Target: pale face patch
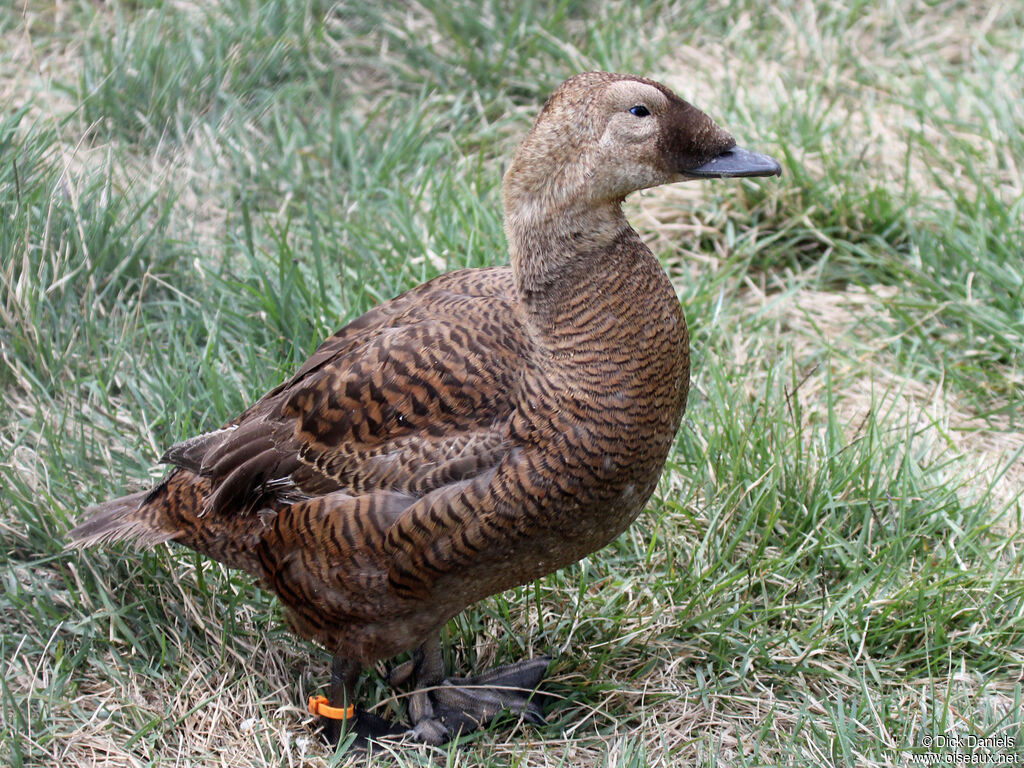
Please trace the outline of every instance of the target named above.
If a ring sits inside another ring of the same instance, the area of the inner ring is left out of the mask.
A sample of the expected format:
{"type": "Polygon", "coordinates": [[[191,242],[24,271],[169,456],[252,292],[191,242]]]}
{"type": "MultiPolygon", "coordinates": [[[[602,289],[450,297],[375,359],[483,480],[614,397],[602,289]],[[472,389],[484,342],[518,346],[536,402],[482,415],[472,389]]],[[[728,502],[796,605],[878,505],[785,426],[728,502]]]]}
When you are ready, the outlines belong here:
{"type": "Polygon", "coordinates": [[[633,190],[651,187],[668,181],[659,158],[658,139],[663,126],[661,118],[670,108],[669,100],[660,90],[646,83],[629,80],[612,82],[607,86],[600,102],[605,123],[597,148],[597,156],[591,178],[611,195],[624,195],[633,190]]]}
{"type": "Polygon", "coordinates": [[[660,127],[659,117],[667,111],[669,104],[667,97],[659,90],[645,83],[625,80],[615,82],[607,86],[603,100],[608,118],[606,128],[601,140],[602,145],[613,145],[620,146],[632,144],[641,144],[655,139],[660,127]]]}

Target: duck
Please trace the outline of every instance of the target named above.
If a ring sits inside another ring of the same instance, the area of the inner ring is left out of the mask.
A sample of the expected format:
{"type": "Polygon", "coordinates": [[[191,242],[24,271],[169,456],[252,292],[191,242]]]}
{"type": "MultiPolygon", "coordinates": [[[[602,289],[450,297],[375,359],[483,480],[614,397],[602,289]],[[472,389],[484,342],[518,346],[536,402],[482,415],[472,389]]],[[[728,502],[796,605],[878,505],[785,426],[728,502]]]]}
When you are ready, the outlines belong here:
{"type": "Polygon", "coordinates": [[[278,597],[292,631],[326,649],[332,657],[329,691],[308,701],[330,744],[352,731],[360,744],[396,736],[436,745],[485,726],[506,710],[531,723],[545,722],[536,695],[550,659],[525,658],[466,678],[446,675],[439,632],[458,613],[489,596],[553,573],[612,542],[637,518],[654,492],[685,410],[689,385],[689,340],[681,304],[662,266],[627,220],[621,204],[631,192],[688,180],[781,175],[775,159],[740,147],[714,120],[656,81],[633,75],[586,71],[563,82],[547,99],[503,176],[502,198],[509,264],[446,273],[373,308],[325,340],[293,375],[224,425],[169,448],[160,461],[170,469],[154,487],[89,507],[69,534],[69,548],[126,541],[142,549],[171,541],[246,573],[278,597]],[[406,653],[411,655],[389,675],[392,685],[412,680],[406,728],[357,707],[363,670],[406,653]]]}

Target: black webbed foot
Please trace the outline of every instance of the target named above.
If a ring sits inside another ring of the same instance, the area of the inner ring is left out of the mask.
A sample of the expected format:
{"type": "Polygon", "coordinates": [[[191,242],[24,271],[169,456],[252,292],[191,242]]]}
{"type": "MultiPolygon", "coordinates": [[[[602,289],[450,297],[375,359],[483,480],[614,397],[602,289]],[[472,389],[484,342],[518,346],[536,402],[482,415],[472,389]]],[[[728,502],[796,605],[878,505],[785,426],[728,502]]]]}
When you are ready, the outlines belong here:
{"type": "Polygon", "coordinates": [[[357,709],[351,718],[344,720],[325,717],[321,717],[321,734],[328,746],[335,747],[341,742],[348,738],[350,734],[354,734],[354,739],[349,748],[355,750],[372,751],[375,744],[389,738],[394,739],[408,733],[406,728],[398,727],[372,713],[357,709]]]}
{"type": "Polygon", "coordinates": [[[534,692],[541,680],[550,661],[549,657],[539,657],[495,668],[477,676],[462,678],[449,678],[432,687],[428,687],[414,693],[410,702],[410,716],[414,726],[409,733],[419,741],[429,744],[442,744],[460,734],[476,731],[504,712],[518,715],[525,721],[540,725],[545,723],[541,707],[534,698],[534,692]]]}
{"type": "Polygon", "coordinates": [[[356,691],[361,669],[358,663],[336,656],[332,664],[330,696],[311,696],[309,702],[309,709],[312,714],[320,715],[322,737],[333,748],[354,733],[354,737],[350,749],[373,750],[374,743],[386,738],[395,738],[406,733],[407,729],[395,726],[377,715],[356,708],[350,704],[356,699],[356,691]]]}
{"type": "Polygon", "coordinates": [[[354,734],[350,748],[371,751],[381,740],[409,736],[423,744],[440,745],[464,733],[475,732],[506,711],[532,724],[544,724],[543,711],[533,696],[551,660],[544,656],[497,667],[479,675],[462,678],[445,678],[440,646],[436,639],[417,649],[410,661],[396,667],[388,677],[393,686],[413,678],[417,689],[409,697],[409,713],[412,729],[404,729],[368,712],[346,705],[354,699],[359,666],[335,656],[332,672],[330,703],[326,697],[311,697],[310,711],[321,716],[323,738],[334,747],[354,734]]]}

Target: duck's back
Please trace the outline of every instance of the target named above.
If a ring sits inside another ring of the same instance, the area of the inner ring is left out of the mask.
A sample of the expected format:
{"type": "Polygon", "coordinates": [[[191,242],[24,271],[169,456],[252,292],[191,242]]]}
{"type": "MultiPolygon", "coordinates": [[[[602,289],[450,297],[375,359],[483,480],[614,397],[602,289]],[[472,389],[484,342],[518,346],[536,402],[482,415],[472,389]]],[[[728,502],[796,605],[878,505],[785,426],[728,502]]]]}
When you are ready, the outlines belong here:
{"type": "Polygon", "coordinates": [[[295,503],[338,492],[355,496],[383,490],[393,494],[387,507],[394,509],[401,498],[407,504],[432,490],[474,476],[496,464],[505,446],[513,395],[529,342],[517,311],[511,272],[507,267],[459,270],[440,276],[368,311],[326,340],[290,379],[279,385],[222,428],[171,447],[162,459],[174,469],[153,491],[94,507],[72,536],[79,543],[132,538],[145,545],[170,539],[263,578],[265,569],[256,556],[255,540],[266,528],[270,515],[295,503]]]}

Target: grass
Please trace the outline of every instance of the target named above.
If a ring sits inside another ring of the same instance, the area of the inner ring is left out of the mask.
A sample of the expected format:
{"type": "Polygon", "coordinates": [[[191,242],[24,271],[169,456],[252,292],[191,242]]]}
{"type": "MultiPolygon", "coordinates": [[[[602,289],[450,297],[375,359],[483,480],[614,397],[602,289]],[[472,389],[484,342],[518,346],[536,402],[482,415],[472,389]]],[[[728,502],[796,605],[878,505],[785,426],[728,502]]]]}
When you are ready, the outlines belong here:
{"type": "MultiPolygon", "coordinates": [[[[1024,751],[1024,430],[1021,395],[1024,380],[1023,14],[1016,3],[910,2],[695,3],[424,1],[399,6],[305,0],[73,3],[19,0],[0,17],[0,314],[0,537],[0,762],[19,765],[340,765],[366,762],[322,748],[299,704],[328,677],[326,654],[288,634],[273,599],[239,576],[184,550],[62,552],[65,531],[86,504],[152,483],[163,447],[223,422],[287,375],[327,333],[380,301],[447,269],[506,261],[498,198],[501,171],[546,94],[568,74],[595,67],[657,76],[713,115],[745,144],[781,157],[783,179],[676,185],[631,198],[628,212],[673,277],[693,332],[695,389],[659,491],[640,520],[614,544],[571,568],[479,604],[448,626],[449,661],[460,671],[533,653],[553,653],[547,728],[497,727],[444,750],[408,748],[377,761],[408,766],[909,765],[931,736],[1003,737],[1012,744],[972,750],[1009,759],[1024,751]]],[[[371,675],[363,692],[386,716],[404,717],[401,695],[371,675]]],[[[972,749],[934,749],[967,762],[972,749]]]]}

